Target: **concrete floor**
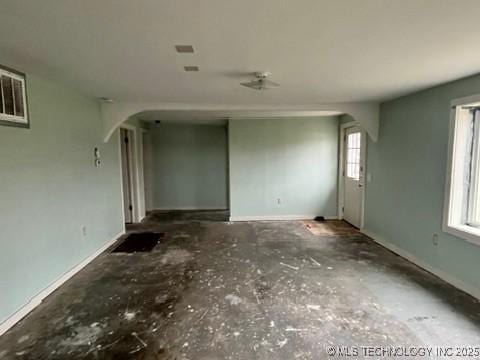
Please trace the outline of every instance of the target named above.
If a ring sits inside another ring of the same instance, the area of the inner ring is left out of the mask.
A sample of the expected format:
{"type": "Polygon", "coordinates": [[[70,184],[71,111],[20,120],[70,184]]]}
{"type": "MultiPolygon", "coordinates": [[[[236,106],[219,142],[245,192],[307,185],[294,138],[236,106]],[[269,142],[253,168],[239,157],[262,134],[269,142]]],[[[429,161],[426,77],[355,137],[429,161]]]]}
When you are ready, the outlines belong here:
{"type": "Polygon", "coordinates": [[[311,234],[301,222],[250,222],[234,223],[222,222],[227,214],[219,212],[152,214],[143,224],[131,226],[130,231],[154,230],[166,233],[166,239],[150,253],[123,254],[105,252],[47,299],[26,318],[0,338],[0,359],[193,359],[197,360],[240,359],[329,359],[325,345],[352,346],[369,345],[384,346],[480,344],[480,308],[477,301],[374,243],[363,235],[321,237],[311,234]]]}

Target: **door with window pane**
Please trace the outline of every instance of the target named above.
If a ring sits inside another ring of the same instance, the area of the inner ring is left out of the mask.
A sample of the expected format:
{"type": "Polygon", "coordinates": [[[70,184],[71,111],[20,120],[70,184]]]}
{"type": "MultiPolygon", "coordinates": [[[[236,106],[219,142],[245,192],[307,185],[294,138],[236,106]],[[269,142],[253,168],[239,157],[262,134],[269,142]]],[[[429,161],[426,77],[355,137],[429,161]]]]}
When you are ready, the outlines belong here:
{"type": "Polygon", "coordinates": [[[361,214],[363,195],[363,170],[362,165],[363,149],[364,147],[362,143],[364,141],[361,130],[357,127],[346,128],[345,134],[344,165],[344,220],[357,227],[361,227],[361,214]]]}

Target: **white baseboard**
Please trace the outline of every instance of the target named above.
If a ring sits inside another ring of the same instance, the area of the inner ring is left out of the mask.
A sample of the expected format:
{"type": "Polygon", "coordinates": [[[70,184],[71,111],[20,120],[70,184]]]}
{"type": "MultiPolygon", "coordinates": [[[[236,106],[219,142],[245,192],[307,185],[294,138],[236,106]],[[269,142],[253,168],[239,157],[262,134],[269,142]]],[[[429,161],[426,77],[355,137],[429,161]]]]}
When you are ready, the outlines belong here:
{"type": "Polygon", "coordinates": [[[382,246],[420,267],[429,272],[433,274],[446,282],[480,300],[480,289],[474,287],[466,283],[459,279],[448,274],[441,270],[430,265],[421,259],[409,252],[404,250],[396,245],[389,242],[383,238],[372,232],[367,229],[362,229],[361,232],[369,237],[382,246]]]}
{"type": "MultiPolygon", "coordinates": [[[[309,220],[313,219],[318,215],[314,215],[308,214],[310,215],[276,215],[254,216],[230,216],[230,221],[234,222],[237,221],[278,221],[305,220],[309,220]]],[[[338,216],[325,216],[324,218],[327,220],[338,219],[338,216]]]]}
{"type": "Polygon", "coordinates": [[[122,231],[116,235],[98,249],[91,255],[58,278],[48,286],[36,295],[27,303],[15,313],[0,324],[0,336],[32,311],[36,307],[50,294],[72,277],[103,252],[114,243],[121,236],[126,232],[122,231]]]}
{"type": "Polygon", "coordinates": [[[148,211],[179,211],[198,210],[215,210],[224,211],[228,210],[227,208],[215,207],[201,206],[203,207],[188,206],[184,206],[186,207],[174,207],[156,208],[148,211]]]}

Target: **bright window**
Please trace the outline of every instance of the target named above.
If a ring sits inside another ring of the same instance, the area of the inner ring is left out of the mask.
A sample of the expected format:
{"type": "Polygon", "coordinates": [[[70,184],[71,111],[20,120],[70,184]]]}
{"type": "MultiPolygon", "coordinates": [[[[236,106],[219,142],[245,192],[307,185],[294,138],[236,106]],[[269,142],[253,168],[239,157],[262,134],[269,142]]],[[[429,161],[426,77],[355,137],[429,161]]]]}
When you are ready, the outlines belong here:
{"type": "Polygon", "coordinates": [[[22,124],[28,124],[26,97],[25,80],[25,75],[0,67],[0,121],[22,124]]]}
{"type": "Polygon", "coordinates": [[[346,170],[347,177],[357,180],[359,180],[360,176],[360,163],[361,141],[361,133],[359,132],[348,134],[347,139],[347,157],[346,170]]]}
{"type": "Polygon", "coordinates": [[[449,157],[446,184],[446,198],[444,220],[444,231],[480,245],[480,101],[472,102],[472,98],[455,101],[452,111],[450,131],[449,157]]]}

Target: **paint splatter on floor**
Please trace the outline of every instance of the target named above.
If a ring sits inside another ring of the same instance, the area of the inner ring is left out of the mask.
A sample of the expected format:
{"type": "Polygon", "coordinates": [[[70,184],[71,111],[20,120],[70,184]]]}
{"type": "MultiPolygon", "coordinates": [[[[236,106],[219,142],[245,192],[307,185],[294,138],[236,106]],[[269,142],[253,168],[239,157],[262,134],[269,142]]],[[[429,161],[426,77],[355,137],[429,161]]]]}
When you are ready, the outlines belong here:
{"type": "Polygon", "coordinates": [[[341,236],[358,235],[359,231],[356,228],[344,221],[338,220],[329,220],[321,221],[307,220],[303,222],[305,226],[313,235],[322,236],[341,236]]]}
{"type": "Polygon", "coordinates": [[[326,345],[350,346],[361,345],[391,346],[480,344],[480,316],[477,301],[393,254],[357,232],[348,235],[326,236],[313,235],[300,221],[231,223],[224,220],[229,216],[222,212],[153,213],[144,223],[130,227],[130,232],[147,231],[166,233],[165,238],[149,253],[104,253],[48,298],[26,318],[0,338],[0,359],[140,359],[144,360],[177,359],[215,360],[220,359],[327,359],[326,345]]]}

